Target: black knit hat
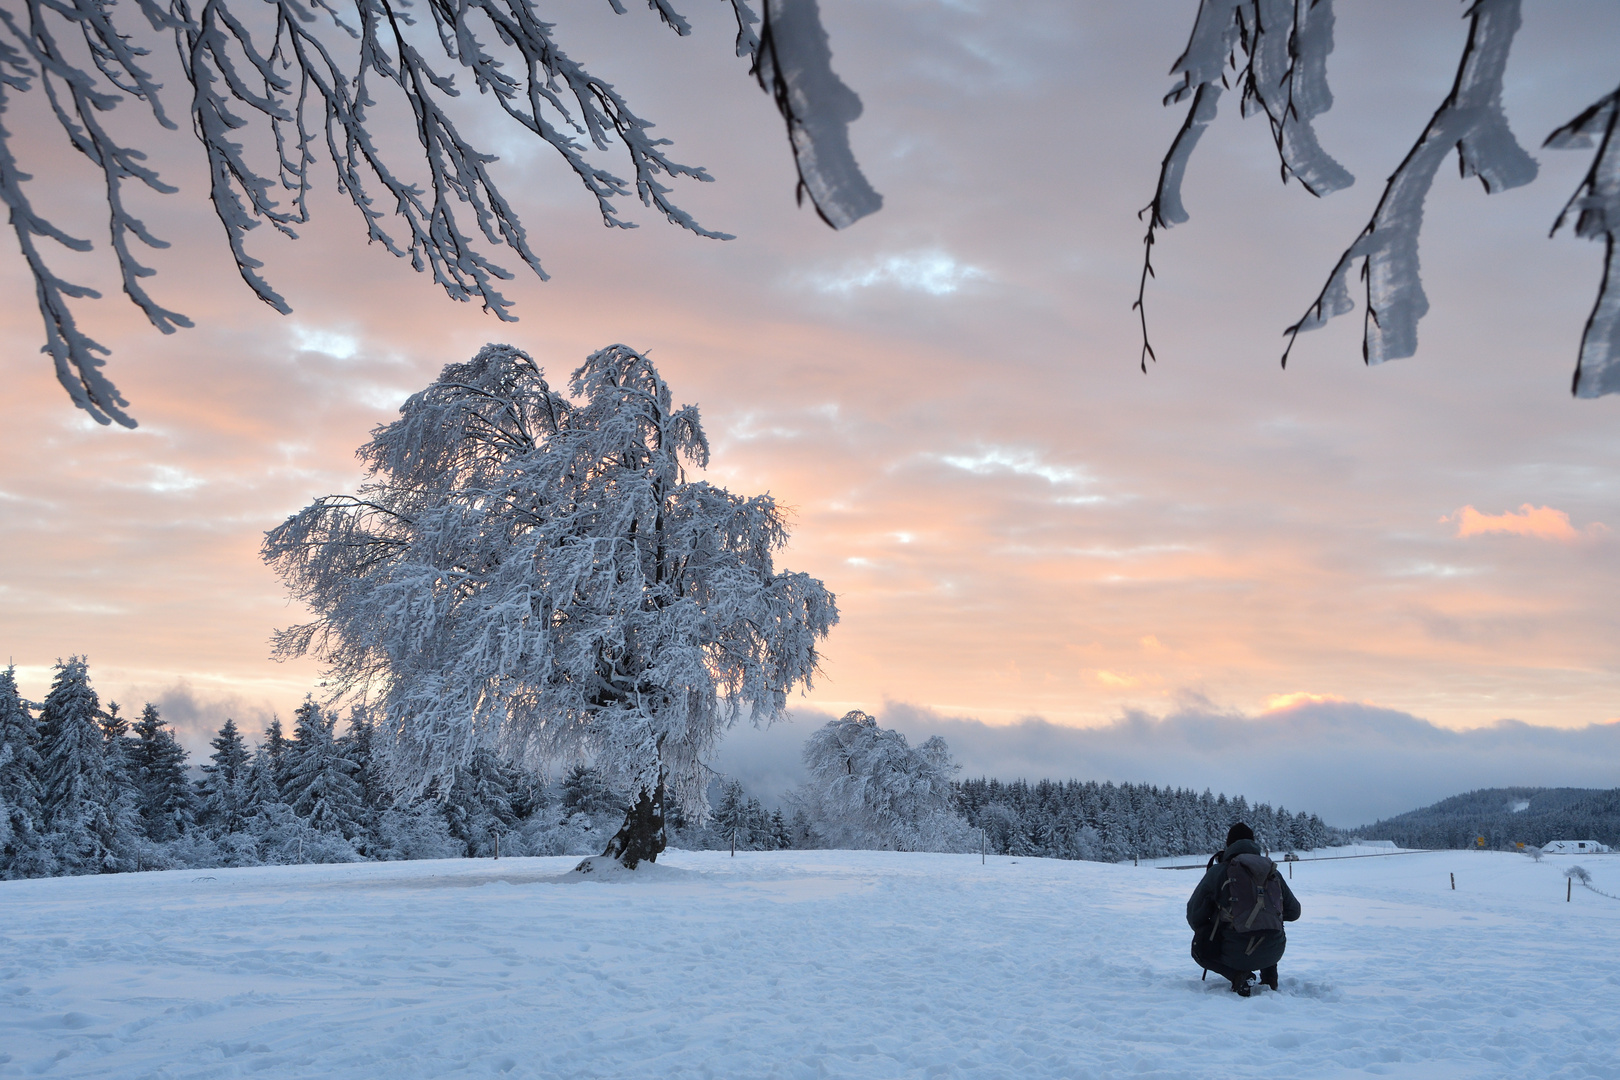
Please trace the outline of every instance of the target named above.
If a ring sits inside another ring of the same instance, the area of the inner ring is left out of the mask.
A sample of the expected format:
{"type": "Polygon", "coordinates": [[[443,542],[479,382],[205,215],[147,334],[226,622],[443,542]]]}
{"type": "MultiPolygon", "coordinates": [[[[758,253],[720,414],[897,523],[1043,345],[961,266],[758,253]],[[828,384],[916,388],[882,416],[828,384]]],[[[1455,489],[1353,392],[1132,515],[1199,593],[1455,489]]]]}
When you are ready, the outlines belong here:
{"type": "Polygon", "coordinates": [[[1238,822],[1231,826],[1227,835],[1226,842],[1228,846],[1240,840],[1255,840],[1255,833],[1246,823],[1238,822]]]}

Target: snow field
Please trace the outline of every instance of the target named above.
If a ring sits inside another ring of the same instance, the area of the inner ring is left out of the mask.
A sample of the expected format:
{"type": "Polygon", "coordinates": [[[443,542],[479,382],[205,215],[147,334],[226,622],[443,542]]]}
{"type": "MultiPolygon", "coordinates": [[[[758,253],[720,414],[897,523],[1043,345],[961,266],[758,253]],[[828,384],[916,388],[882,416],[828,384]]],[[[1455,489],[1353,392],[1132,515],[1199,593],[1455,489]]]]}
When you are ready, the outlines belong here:
{"type": "MultiPolygon", "coordinates": [[[[1019,858],[858,852],[670,852],[636,874],[568,881],[574,858],[447,861],[185,871],[0,883],[0,1076],[88,1077],[696,1077],[1341,1077],[1620,1077],[1620,903],[1578,887],[1566,904],[1562,860],[1466,851],[1296,864],[1292,884],[1305,909],[1282,965],[1282,991],[1240,1000],[1191,964],[1182,909],[1197,872],[1019,858]]],[[[1620,896],[1620,857],[1584,859],[1597,887],[1620,896]]]]}

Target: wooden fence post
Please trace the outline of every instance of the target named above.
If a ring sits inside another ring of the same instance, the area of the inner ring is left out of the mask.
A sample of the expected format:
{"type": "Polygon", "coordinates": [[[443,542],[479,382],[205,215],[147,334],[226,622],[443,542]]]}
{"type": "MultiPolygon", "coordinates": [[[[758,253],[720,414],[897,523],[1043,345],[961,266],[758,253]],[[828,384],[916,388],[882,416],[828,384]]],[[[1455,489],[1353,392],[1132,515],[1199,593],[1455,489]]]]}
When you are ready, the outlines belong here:
{"type": "Polygon", "coordinates": [[[1450,884],[1451,890],[1455,891],[1455,875],[1452,871],[1449,876],[1450,876],[1450,884]]]}
{"type": "Polygon", "coordinates": [[[1566,903],[1570,902],[1572,894],[1572,890],[1573,878],[1566,878],[1566,903]]]}

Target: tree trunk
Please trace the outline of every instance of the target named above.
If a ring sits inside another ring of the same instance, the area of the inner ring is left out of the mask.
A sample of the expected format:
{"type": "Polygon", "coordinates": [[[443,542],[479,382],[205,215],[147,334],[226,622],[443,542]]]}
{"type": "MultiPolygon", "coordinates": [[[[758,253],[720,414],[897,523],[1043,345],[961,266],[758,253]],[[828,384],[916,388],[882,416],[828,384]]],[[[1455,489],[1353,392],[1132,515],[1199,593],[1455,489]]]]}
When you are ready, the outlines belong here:
{"type": "Polygon", "coordinates": [[[640,861],[656,862],[656,856],[665,849],[664,808],[665,790],[661,782],[656,791],[650,794],[644,788],[640,794],[639,801],[628,810],[624,824],[608,844],[603,854],[615,858],[627,869],[634,869],[640,861]]]}

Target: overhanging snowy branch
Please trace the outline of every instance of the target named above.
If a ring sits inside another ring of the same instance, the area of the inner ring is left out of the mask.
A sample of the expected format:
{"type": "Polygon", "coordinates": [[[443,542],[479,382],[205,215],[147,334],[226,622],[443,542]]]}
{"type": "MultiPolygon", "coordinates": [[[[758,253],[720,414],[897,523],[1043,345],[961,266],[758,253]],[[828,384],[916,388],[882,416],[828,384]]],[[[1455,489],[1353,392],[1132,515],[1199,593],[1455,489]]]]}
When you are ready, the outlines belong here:
{"type": "Polygon", "coordinates": [[[1281,180],[1296,179],[1311,195],[1322,196],[1353,184],[1353,177],[1319,146],[1312,121],[1333,105],[1326,77],[1326,61],[1333,48],[1332,0],[1201,0],[1189,43],[1170,71],[1182,78],[1165,97],[1165,105],[1191,100],[1184,121],[1162,163],[1153,201],[1137,215],[1148,219],[1143,266],[1133,310],[1138,311],[1142,335],[1141,368],[1155,355],[1150,343],[1145,307],[1146,284],[1153,273],[1151,260],[1156,231],[1188,221],[1180,193],[1187,165],[1204,130],[1216,117],[1220,95],[1229,85],[1228,67],[1242,87],[1241,112],[1246,117],[1262,111],[1267,115],[1278,157],[1281,180]],[[1247,58],[1241,70],[1235,67],[1238,55],[1247,58]]]}
{"type": "Polygon", "coordinates": [[[1469,31],[1452,89],[1390,179],[1367,227],[1339,259],[1325,286],[1303,317],[1285,331],[1289,341],[1281,359],[1284,367],[1299,332],[1323,326],[1330,319],[1353,309],[1347,277],[1355,260],[1362,260],[1361,277],[1365,287],[1363,358],[1370,365],[1412,356],[1417,346],[1417,323],[1429,309],[1419,274],[1418,242],[1425,200],[1442,160],[1455,149],[1461,177],[1477,176],[1489,194],[1526,184],[1537,176],[1537,165],[1512,136],[1501,102],[1503,75],[1512,41],[1521,23],[1519,0],[1478,0],[1469,11],[1469,31]]]}
{"type": "MultiPolygon", "coordinates": [[[[501,283],[514,277],[491,253],[504,248],[542,280],[547,278],[520,219],[488,168],[497,157],[461,133],[450,109],[463,90],[432,56],[460,71],[508,117],[562,156],[611,228],[634,228],[617,210],[617,199],[632,195],[672,223],[704,237],[729,238],[700,224],[672,200],[671,180],[711,181],[705,169],[678,163],[614,87],[562,52],[531,0],[376,0],[135,0],[128,8],[96,0],[5,0],[0,7],[0,113],[15,96],[41,88],[69,141],[103,174],[111,240],[127,295],[162,333],[192,324],[154,301],[141,285],[154,272],[135,259],[129,238],[155,248],[167,247],[124,206],[125,181],[170,193],[141,150],[116,138],[104,122],[126,96],[142,101],[162,125],[173,129],[134,29],[115,22],[133,6],[152,32],[172,33],[189,98],[190,123],[208,161],[210,199],[241,277],[255,295],[279,313],[291,310],[247,246],[247,234],[264,223],[290,237],[311,220],[308,201],[320,148],[374,243],[430,275],[452,300],[476,301],[501,320],[513,319],[501,283]],[[621,145],[630,171],[622,178],[586,155],[621,145]]],[[[767,0],[764,36],[748,0],[730,0],[738,25],[736,47],[784,115],[804,192],[829,224],[842,228],[880,205],[848,151],[847,123],[860,113],[859,99],[834,76],[815,0],[767,0]]],[[[55,275],[39,247],[41,238],[80,252],[91,246],[38,214],[26,195],[10,129],[0,128],[0,195],[33,278],[57,375],[76,403],[99,422],[135,426],[125,400],[102,371],[108,350],[80,330],[71,302],[99,294],[55,275]]],[[[678,35],[691,29],[669,0],[651,0],[649,7],[678,35]]]]}
{"type": "Polygon", "coordinates": [[[1576,396],[1590,398],[1620,391],[1620,243],[1620,139],[1615,138],[1620,124],[1620,89],[1615,90],[1550,135],[1544,146],[1555,149],[1582,149],[1597,146],[1590,169],[1555,222],[1553,234],[1573,215],[1576,236],[1605,242],[1604,269],[1596,301],[1587,321],[1571,390],[1576,396]]]}

